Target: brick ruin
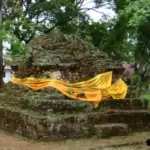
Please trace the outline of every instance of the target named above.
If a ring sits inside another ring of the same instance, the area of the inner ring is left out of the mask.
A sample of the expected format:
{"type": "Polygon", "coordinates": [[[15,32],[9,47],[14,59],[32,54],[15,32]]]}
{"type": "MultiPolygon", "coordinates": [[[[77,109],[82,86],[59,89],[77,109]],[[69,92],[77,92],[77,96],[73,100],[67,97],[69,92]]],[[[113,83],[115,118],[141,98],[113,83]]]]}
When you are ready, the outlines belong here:
{"type": "MultiPolygon", "coordinates": [[[[1,113],[0,120],[0,129],[1,129],[33,139],[38,139],[63,140],[69,138],[76,138],[97,137],[99,138],[123,135],[127,135],[132,132],[139,131],[137,132],[150,130],[150,125],[149,121],[150,117],[150,113],[147,109],[147,105],[139,99],[134,98],[133,87],[129,87],[129,93],[124,101],[110,100],[103,101],[97,109],[94,109],[92,104],[87,102],[75,100],[71,100],[67,98],[53,89],[46,88],[46,89],[35,92],[26,87],[15,85],[8,83],[0,94],[0,109],[1,113]]],[[[113,79],[115,80],[119,77],[123,70],[121,63],[112,60],[104,53],[99,51],[91,44],[76,37],[72,36],[60,34],[52,35],[45,35],[37,37],[30,42],[30,51],[33,55],[32,63],[27,67],[21,68],[15,73],[19,77],[35,76],[36,77],[47,77],[51,78],[53,77],[71,82],[75,82],[88,79],[100,73],[108,71],[113,71],[113,79]]]]}
{"type": "MultiPolygon", "coordinates": [[[[77,37],[66,37],[62,34],[58,34],[60,35],[46,35],[34,38],[29,44],[30,48],[30,52],[28,53],[32,53],[33,57],[32,68],[39,71],[39,76],[50,78],[54,77],[60,79],[66,80],[70,82],[76,82],[86,80],[100,73],[108,71],[113,71],[114,77],[115,78],[117,74],[119,76],[123,71],[123,69],[121,65],[121,62],[114,61],[109,58],[105,53],[100,51],[93,46],[87,42],[82,40],[77,37]]],[[[36,76],[37,72],[33,72],[32,76],[36,76]]],[[[30,67],[26,67],[27,70],[30,67]]]]}

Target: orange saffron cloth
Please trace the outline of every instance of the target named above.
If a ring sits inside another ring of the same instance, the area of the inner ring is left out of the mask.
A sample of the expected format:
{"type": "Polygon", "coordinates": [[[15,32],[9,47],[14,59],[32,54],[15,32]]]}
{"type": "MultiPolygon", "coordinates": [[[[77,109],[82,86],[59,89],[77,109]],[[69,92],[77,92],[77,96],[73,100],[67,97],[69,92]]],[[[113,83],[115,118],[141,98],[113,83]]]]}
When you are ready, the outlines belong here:
{"type": "Polygon", "coordinates": [[[88,80],[76,83],[68,83],[60,80],[52,79],[46,79],[44,78],[40,79],[31,77],[22,79],[18,78],[12,77],[11,82],[14,84],[26,86],[30,88],[35,91],[48,87],[51,87],[56,89],[64,95],[71,99],[76,100],[80,100],[85,101],[92,102],[95,108],[97,108],[102,100],[105,100],[112,97],[113,99],[117,99],[119,100],[124,99],[127,93],[128,87],[124,81],[121,78],[114,83],[112,85],[112,72],[105,72],[107,73],[102,73],[88,80]]]}

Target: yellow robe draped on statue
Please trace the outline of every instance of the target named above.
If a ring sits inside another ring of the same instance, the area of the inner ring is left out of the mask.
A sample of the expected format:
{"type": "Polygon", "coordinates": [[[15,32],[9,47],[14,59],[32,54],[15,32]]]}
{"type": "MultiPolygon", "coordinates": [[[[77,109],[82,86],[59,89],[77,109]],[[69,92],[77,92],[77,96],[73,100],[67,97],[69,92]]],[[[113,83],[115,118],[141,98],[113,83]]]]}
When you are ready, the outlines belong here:
{"type": "Polygon", "coordinates": [[[33,77],[21,79],[13,77],[11,80],[12,83],[19,85],[23,85],[28,87],[35,91],[38,90],[42,89],[46,87],[50,87],[55,88],[59,91],[64,95],[72,99],[77,100],[87,101],[92,102],[95,108],[98,107],[99,103],[103,100],[107,99],[111,97],[114,99],[124,99],[127,93],[127,90],[128,88],[124,81],[121,79],[112,84],[112,72],[108,72],[100,74],[89,80],[76,83],[68,83],[60,80],[52,79],[43,79],[31,78],[33,77]]]}

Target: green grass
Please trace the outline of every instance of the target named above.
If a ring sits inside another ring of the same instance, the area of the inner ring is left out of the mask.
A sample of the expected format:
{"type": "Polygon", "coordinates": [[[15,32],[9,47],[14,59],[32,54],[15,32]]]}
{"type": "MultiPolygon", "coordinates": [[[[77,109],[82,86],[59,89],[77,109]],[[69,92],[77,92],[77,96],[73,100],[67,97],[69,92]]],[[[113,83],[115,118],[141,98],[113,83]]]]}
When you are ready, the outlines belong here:
{"type": "Polygon", "coordinates": [[[150,100],[150,92],[148,93],[142,93],[141,96],[142,99],[150,100]]]}
{"type": "Polygon", "coordinates": [[[141,95],[141,99],[146,100],[148,100],[149,101],[148,104],[148,109],[150,109],[150,96],[150,92],[143,92],[141,95]]]}

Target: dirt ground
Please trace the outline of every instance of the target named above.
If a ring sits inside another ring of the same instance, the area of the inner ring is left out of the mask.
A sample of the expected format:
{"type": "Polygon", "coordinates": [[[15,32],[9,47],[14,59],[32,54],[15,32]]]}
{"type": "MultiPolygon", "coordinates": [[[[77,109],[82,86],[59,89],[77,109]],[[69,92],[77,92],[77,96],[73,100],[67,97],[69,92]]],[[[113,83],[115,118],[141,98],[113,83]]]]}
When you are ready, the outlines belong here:
{"type": "Polygon", "coordinates": [[[0,150],[91,150],[89,149],[98,150],[129,150],[127,149],[134,150],[138,150],[136,149],[145,150],[150,150],[150,147],[146,146],[145,142],[149,137],[150,139],[150,132],[136,133],[127,137],[118,137],[107,139],[98,139],[94,138],[90,139],[70,140],[53,142],[40,142],[30,141],[26,139],[19,137],[15,135],[9,135],[8,133],[2,132],[1,131],[0,138],[0,150]],[[125,145],[123,146],[117,147],[119,146],[117,145],[125,145]],[[131,144],[127,146],[126,145],[127,143],[131,144]],[[116,144],[116,148],[115,146],[116,144]]]}

